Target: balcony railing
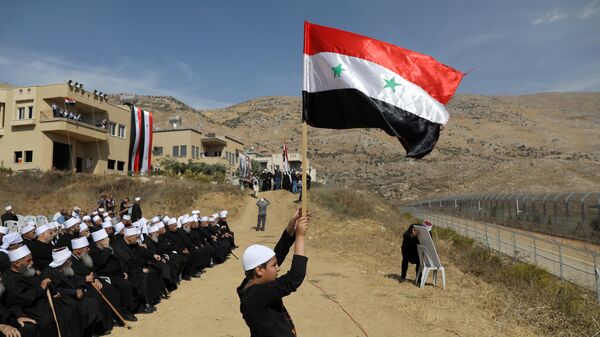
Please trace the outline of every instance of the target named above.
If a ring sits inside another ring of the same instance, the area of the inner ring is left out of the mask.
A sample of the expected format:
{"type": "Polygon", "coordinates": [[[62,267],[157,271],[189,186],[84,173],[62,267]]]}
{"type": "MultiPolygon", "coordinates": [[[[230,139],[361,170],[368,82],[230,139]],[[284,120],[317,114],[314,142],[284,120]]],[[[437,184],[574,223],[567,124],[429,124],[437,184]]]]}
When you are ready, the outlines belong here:
{"type": "Polygon", "coordinates": [[[59,116],[55,117],[52,115],[52,111],[42,111],[40,116],[41,130],[45,132],[50,132],[67,135],[84,142],[99,141],[106,141],[108,132],[106,127],[97,126],[91,123],[87,122],[82,118],[78,120],[66,117],[61,117],[59,116]]]}

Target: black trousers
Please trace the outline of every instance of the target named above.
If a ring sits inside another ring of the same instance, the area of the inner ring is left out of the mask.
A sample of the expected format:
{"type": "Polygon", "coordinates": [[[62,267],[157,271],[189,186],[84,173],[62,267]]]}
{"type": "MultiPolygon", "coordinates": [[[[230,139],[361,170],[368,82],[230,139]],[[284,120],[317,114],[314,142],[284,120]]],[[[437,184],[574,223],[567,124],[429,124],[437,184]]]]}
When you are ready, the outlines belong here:
{"type": "Polygon", "coordinates": [[[257,230],[262,230],[263,232],[265,228],[266,218],[266,214],[264,215],[258,215],[257,226],[257,230]]]}
{"type": "Polygon", "coordinates": [[[418,276],[420,266],[420,262],[418,258],[411,257],[411,258],[403,256],[402,262],[401,273],[401,278],[406,278],[408,268],[408,264],[411,263],[415,264],[415,272],[416,274],[415,279],[419,280],[419,274],[418,276]]]}

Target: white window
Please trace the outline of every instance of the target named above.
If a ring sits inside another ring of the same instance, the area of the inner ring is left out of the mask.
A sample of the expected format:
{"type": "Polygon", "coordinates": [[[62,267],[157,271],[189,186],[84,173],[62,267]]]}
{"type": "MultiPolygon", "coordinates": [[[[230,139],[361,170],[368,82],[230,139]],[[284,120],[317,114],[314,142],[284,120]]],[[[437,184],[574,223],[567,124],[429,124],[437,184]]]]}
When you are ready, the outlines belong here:
{"type": "Polygon", "coordinates": [[[116,124],[111,122],[110,124],[109,122],[109,128],[108,130],[110,135],[116,136],[116,124]]]}
{"type": "Polygon", "coordinates": [[[126,138],[125,125],[121,125],[121,123],[119,126],[118,137],[122,138],[126,138]]]}

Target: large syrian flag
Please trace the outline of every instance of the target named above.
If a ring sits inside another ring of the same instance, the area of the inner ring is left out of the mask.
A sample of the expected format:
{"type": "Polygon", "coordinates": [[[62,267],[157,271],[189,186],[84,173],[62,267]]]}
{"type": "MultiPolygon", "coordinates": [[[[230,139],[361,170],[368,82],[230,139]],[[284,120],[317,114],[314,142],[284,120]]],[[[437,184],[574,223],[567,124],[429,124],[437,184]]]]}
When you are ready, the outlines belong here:
{"type": "Polygon", "coordinates": [[[149,172],[151,165],[151,157],[153,121],[152,113],[151,113],[133,105],[131,107],[131,131],[129,153],[129,172],[149,172]]]}
{"type": "Polygon", "coordinates": [[[432,151],[439,137],[441,127],[448,122],[448,114],[444,105],[450,100],[464,75],[460,72],[437,61],[431,57],[374,39],[349,32],[305,22],[304,37],[303,120],[313,127],[338,129],[361,128],[379,128],[398,139],[406,150],[408,157],[421,158],[432,151]]]}

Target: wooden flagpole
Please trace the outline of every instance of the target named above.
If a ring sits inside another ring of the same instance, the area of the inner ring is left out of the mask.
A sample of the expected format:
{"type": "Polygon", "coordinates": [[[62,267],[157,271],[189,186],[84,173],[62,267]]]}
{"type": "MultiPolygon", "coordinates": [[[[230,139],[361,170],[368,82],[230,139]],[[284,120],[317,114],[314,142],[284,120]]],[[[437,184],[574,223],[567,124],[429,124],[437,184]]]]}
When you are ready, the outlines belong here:
{"type": "Polygon", "coordinates": [[[307,150],[307,125],[306,121],[303,122],[302,137],[302,188],[301,192],[302,196],[302,200],[301,204],[302,208],[302,217],[306,216],[308,208],[308,198],[307,179],[307,175],[309,171],[308,167],[307,150]]]}

